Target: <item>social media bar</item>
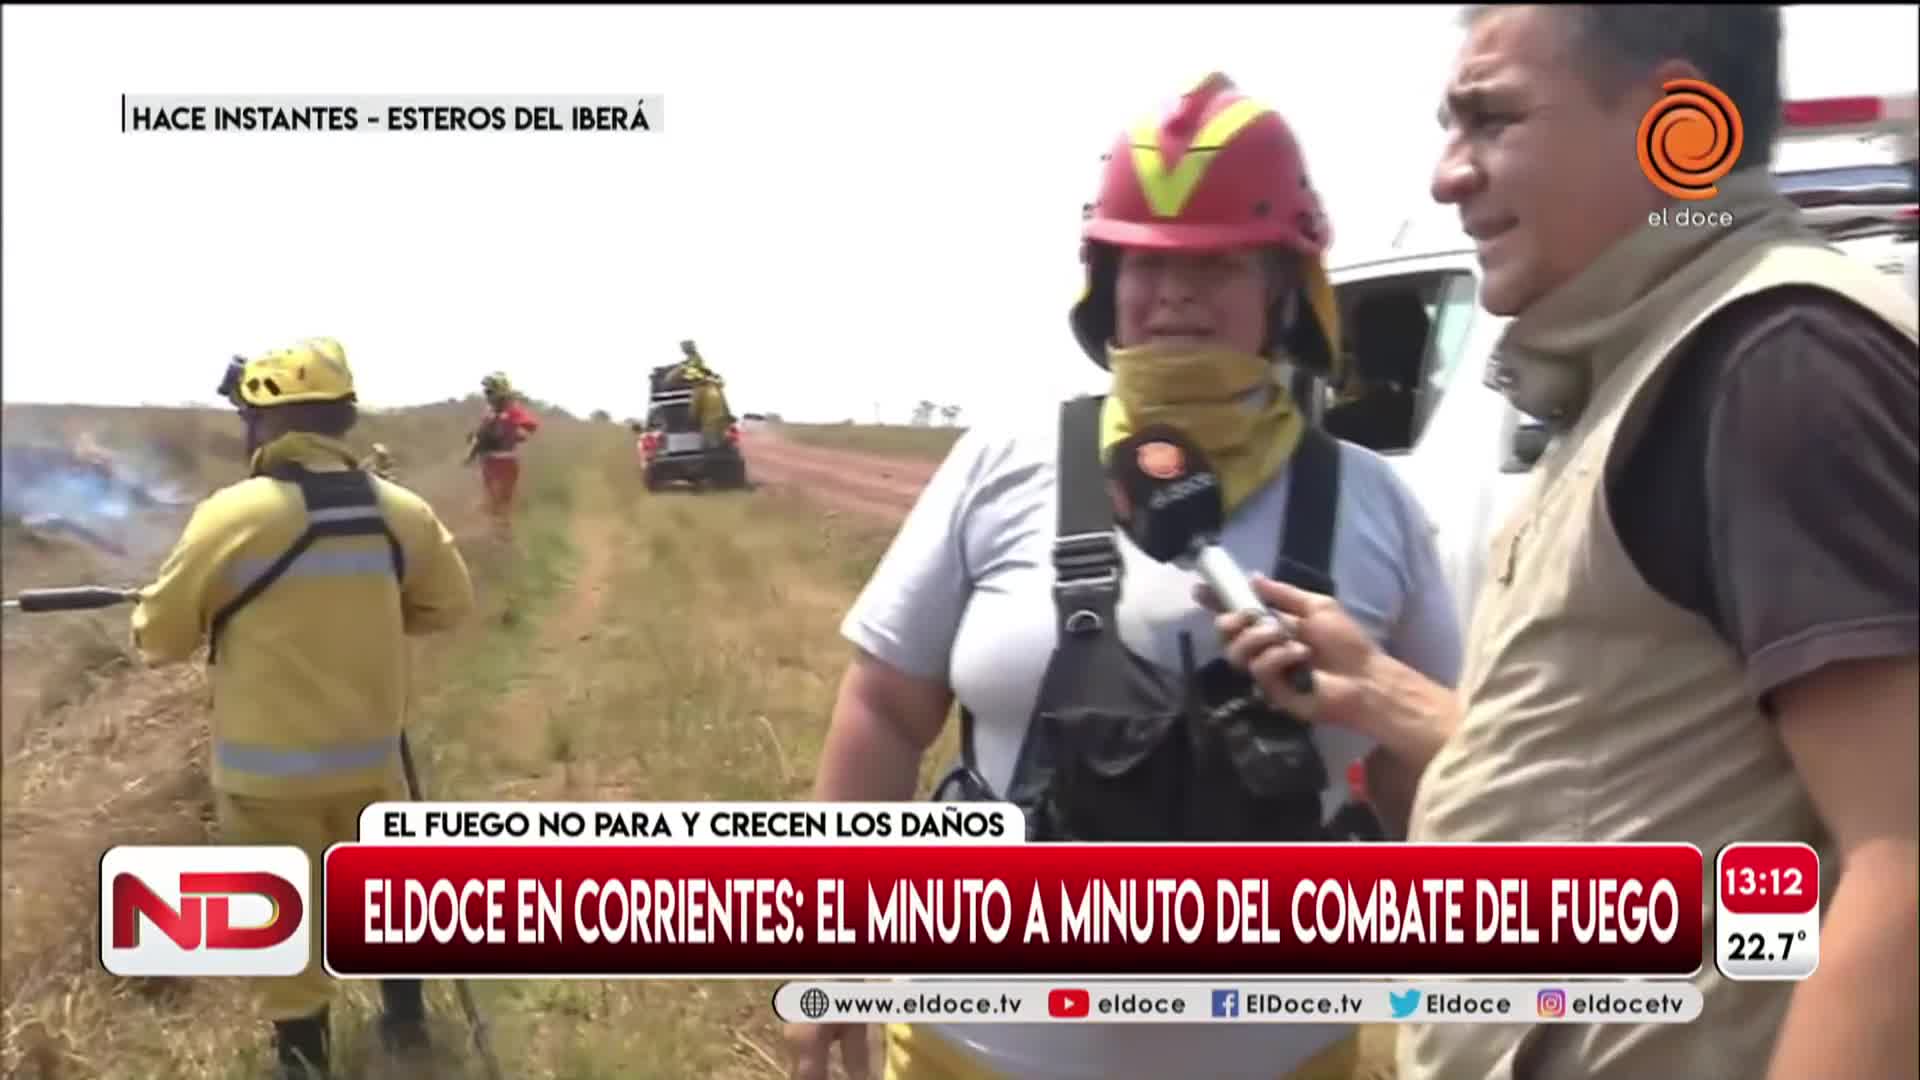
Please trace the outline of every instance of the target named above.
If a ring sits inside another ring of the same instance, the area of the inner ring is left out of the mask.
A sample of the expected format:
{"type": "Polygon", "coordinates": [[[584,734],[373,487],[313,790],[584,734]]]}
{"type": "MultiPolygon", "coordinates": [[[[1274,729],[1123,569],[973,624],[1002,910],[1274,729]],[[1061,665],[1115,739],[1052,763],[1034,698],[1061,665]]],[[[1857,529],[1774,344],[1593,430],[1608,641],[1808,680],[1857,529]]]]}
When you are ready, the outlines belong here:
{"type": "Polygon", "coordinates": [[[774,1010],[783,1021],[798,1023],[883,1023],[929,1021],[951,1023],[1558,1023],[1603,1024],[1686,1023],[1698,1018],[1702,1005],[1699,989],[1682,981],[1563,981],[1559,982],[1397,981],[1121,982],[1011,979],[988,981],[923,980],[870,982],[788,982],[775,991],[774,1010]]]}

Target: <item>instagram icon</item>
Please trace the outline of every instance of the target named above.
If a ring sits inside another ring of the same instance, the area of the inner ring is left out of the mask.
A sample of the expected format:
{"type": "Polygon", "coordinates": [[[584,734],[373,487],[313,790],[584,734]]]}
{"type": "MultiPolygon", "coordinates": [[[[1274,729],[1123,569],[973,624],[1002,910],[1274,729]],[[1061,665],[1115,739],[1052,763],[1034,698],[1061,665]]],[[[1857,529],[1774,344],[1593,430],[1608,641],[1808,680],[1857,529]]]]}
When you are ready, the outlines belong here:
{"type": "Polygon", "coordinates": [[[1567,1003],[1565,991],[1559,989],[1541,989],[1537,995],[1537,1012],[1541,1018],[1557,1019],[1565,1016],[1567,1003]]]}

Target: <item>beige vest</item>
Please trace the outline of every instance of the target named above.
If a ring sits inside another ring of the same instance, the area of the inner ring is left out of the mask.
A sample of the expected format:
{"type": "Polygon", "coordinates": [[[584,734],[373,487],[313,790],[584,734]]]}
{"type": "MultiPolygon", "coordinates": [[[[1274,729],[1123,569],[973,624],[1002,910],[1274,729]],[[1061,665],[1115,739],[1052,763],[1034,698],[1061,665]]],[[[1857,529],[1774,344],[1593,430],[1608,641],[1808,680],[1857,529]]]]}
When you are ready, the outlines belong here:
{"type": "MultiPolygon", "coordinates": [[[[1704,1012],[1696,1023],[1655,1025],[1411,1025],[1401,1030],[1399,1080],[1753,1080],[1763,1075],[1793,983],[1726,982],[1713,966],[1713,859],[1722,846],[1741,840],[1806,841],[1830,860],[1835,854],[1769,720],[1748,703],[1739,660],[1705,620],[1668,602],[1643,581],[1620,543],[1608,509],[1603,476],[1616,436],[1637,434],[1671,358],[1708,316],[1737,298],[1788,283],[1813,284],[1846,296],[1918,341],[1914,302],[1862,262],[1777,225],[1743,238],[1705,242],[1655,238],[1642,245],[1667,260],[1633,298],[1634,316],[1585,339],[1592,394],[1536,467],[1533,487],[1492,542],[1486,579],[1474,610],[1461,689],[1466,708],[1459,731],[1429,765],[1417,794],[1411,839],[1430,842],[1689,841],[1703,852],[1707,930],[1701,970],[1692,980],[1704,995],[1704,1012]]],[[[1598,277],[1618,277],[1618,261],[1598,277]]],[[[1587,281],[1602,292],[1622,286],[1587,281]]]]}

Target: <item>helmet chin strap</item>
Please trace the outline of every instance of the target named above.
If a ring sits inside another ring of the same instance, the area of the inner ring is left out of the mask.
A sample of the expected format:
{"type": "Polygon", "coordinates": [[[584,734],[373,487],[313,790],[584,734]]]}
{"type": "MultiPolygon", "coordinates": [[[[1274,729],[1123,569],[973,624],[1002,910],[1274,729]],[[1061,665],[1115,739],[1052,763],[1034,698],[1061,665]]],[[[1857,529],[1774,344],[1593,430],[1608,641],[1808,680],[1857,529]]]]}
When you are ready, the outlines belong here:
{"type": "Polygon", "coordinates": [[[259,447],[259,425],[257,416],[252,410],[243,408],[239,412],[243,426],[246,458],[250,461],[259,447]]]}
{"type": "Polygon", "coordinates": [[[1302,293],[1298,284],[1285,289],[1283,295],[1278,298],[1281,304],[1278,314],[1279,325],[1276,329],[1282,338],[1291,333],[1300,315],[1302,293]]]}
{"type": "Polygon", "coordinates": [[[1272,323],[1267,329],[1266,340],[1260,352],[1275,363],[1289,359],[1287,344],[1294,333],[1301,312],[1302,292],[1298,285],[1276,285],[1273,305],[1269,307],[1272,323]]]}

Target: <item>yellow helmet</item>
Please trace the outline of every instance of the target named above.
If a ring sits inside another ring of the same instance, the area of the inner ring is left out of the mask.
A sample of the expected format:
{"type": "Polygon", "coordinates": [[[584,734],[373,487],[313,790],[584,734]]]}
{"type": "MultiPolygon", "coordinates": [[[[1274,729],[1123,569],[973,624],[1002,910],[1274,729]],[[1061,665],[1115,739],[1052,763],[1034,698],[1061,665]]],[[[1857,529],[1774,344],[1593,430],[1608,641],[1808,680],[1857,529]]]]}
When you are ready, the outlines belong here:
{"type": "Polygon", "coordinates": [[[512,393],[511,383],[506,375],[501,372],[494,372],[484,377],[482,381],[482,388],[485,393],[491,395],[504,395],[512,393]]]}
{"type": "Polygon", "coordinates": [[[355,400],[356,392],[343,347],[332,338],[313,338],[291,347],[273,351],[246,362],[237,389],[242,402],[252,407],[264,408],[290,404],[355,400]]]}

